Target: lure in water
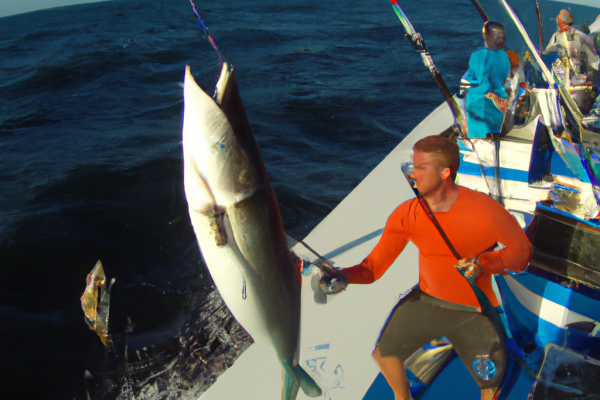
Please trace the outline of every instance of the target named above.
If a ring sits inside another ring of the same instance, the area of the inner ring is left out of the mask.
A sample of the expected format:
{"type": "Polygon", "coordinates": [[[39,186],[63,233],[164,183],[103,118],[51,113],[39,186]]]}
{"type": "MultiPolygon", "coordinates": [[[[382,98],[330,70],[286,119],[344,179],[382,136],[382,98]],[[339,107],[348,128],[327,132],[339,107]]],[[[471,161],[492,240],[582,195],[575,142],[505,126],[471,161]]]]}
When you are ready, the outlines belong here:
{"type": "Polygon", "coordinates": [[[85,316],[85,320],[89,328],[97,333],[104,345],[109,349],[113,349],[113,343],[108,331],[108,323],[110,304],[110,291],[116,279],[112,279],[107,288],[105,274],[101,263],[99,260],[86,278],[86,288],[80,299],[85,316]]]}

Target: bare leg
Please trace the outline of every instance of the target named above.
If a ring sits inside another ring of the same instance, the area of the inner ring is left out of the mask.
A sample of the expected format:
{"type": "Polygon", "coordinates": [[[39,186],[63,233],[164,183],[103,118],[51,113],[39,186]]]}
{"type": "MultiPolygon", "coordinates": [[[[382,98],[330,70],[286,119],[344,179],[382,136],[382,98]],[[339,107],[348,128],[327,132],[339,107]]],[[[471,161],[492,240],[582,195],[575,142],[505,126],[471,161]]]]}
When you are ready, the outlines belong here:
{"type": "Polygon", "coordinates": [[[481,400],[491,400],[493,399],[497,389],[493,388],[491,389],[482,389],[481,392],[481,400]]]}
{"type": "MultiPolygon", "coordinates": [[[[396,400],[412,400],[410,393],[410,386],[405,371],[404,363],[400,358],[392,356],[381,357],[378,345],[372,355],[378,364],[383,375],[392,389],[396,400]]],[[[482,397],[482,400],[487,400],[487,398],[482,397]]]]}

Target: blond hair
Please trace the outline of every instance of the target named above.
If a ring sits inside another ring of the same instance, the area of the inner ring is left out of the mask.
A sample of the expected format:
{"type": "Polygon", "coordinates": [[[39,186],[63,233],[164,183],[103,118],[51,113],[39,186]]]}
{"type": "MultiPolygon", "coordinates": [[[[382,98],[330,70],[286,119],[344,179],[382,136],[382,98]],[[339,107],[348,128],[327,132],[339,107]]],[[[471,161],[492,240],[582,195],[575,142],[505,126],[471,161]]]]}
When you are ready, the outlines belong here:
{"type": "Polygon", "coordinates": [[[446,168],[450,168],[453,173],[457,172],[460,162],[460,153],[458,144],[454,141],[438,135],[432,135],[419,140],[414,145],[412,150],[430,154],[435,158],[440,169],[446,168]]]}

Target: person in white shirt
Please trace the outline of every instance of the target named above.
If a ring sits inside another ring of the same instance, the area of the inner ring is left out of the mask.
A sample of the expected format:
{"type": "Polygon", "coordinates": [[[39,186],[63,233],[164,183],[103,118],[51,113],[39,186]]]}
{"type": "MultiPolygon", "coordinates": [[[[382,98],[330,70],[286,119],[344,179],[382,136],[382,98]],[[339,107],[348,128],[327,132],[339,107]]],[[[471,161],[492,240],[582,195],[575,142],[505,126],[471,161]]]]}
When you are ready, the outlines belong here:
{"type": "Polygon", "coordinates": [[[573,27],[573,17],[569,11],[562,9],[556,18],[558,27],[557,31],[552,36],[544,53],[558,52],[559,57],[553,65],[553,71],[562,79],[564,86],[570,86],[582,84],[588,81],[587,73],[598,71],[600,64],[600,59],[594,46],[594,42],[592,38],[581,31],[573,27]]]}

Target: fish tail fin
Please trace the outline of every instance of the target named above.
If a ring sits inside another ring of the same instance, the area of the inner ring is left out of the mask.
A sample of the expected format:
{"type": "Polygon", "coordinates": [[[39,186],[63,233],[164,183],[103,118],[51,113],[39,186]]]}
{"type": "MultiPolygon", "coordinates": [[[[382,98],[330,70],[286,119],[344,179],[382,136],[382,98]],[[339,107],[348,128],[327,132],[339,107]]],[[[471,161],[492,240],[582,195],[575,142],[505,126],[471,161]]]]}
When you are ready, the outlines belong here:
{"type": "Polygon", "coordinates": [[[282,400],[295,400],[300,387],[300,382],[298,378],[295,370],[290,360],[282,360],[283,372],[282,396],[282,400]]]}
{"type": "Polygon", "coordinates": [[[295,400],[299,388],[301,388],[306,395],[310,397],[316,397],[321,396],[322,391],[318,384],[313,379],[299,364],[294,366],[291,360],[286,360],[282,362],[284,370],[283,399],[286,400],[295,400]]]}
{"type": "Polygon", "coordinates": [[[296,365],[294,368],[297,374],[297,376],[300,381],[300,386],[305,394],[309,397],[318,397],[322,395],[322,391],[318,384],[314,380],[300,365],[296,365]]]}

